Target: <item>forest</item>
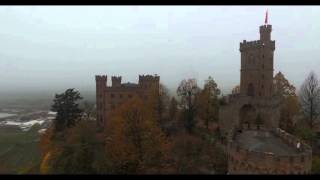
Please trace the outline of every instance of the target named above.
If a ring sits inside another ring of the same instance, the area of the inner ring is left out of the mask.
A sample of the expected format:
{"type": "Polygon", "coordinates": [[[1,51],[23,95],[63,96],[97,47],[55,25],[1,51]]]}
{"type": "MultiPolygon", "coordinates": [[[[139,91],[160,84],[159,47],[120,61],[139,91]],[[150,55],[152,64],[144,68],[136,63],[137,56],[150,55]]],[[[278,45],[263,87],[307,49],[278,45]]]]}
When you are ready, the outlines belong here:
{"type": "MultiPolygon", "coordinates": [[[[137,96],[129,100],[113,110],[105,125],[105,130],[101,132],[97,130],[95,119],[96,112],[94,104],[83,100],[80,93],[76,90],[71,88],[60,94],[56,94],[51,109],[58,113],[52,124],[41,137],[39,145],[39,151],[41,155],[41,162],[39,166],[39,173],[44,174],[227,174],[227,157],[225,151],[225,138],[221,134],[219,128],[219,107],[224,106],[226,102],[225,96],[221,95],[220,89],[212,77],[208,77],[203,87],[198,87],[196,79],[183,79],[176,90],[176,97],[169,94],[167,88],[161,83],[159,95],[154,94],[152,98],[142,99],[137,96]]],[[[313,160],[312,173],[320,173],[320,160],[318,144],[317,123],[320,113],[320,83],[315,73],[311,72],[298,91],[285,77],[283,73],[279,72],[274,76],[274,96],[281,98],[280,128],[299,137],[313,147],[313,160]]],[[[233,94],[239,93],[239,86],[235,86],[232,91],[233,94]]]]}

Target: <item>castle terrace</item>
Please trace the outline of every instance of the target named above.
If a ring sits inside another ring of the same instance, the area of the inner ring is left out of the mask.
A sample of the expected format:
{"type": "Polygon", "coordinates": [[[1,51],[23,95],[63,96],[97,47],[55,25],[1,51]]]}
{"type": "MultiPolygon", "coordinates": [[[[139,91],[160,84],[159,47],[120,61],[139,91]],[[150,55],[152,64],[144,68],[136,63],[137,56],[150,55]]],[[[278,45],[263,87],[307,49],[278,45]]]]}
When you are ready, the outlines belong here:
{"type": "Polygon", "coordinates": [[[246,130],[236,136],[234,143],[235,143],[246,149],[250,151],[260,152],[271,153],[280,156],[297,155],[303,153],[295,147],[290,146],[281,139],[274,134],[270,132],[266,131],[246,130]]]}

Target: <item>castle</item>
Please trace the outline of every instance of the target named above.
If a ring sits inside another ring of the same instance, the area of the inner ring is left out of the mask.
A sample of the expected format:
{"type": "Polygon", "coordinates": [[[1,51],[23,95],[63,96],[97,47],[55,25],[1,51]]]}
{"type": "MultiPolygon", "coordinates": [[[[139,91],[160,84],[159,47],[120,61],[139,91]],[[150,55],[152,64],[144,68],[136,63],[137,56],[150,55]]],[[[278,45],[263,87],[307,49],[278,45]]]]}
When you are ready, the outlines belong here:
{"type": "Polygon", "coordinates": [[[103,129],[105,125],[105,121],[106,121],[111,111],[126,101],[134,96],[138,96],[146,100],[150,97],[151,93],[155,93],[159,94],[160,77],[156,75],[155,76],[149,75],[139,75],[139,80],[138,84],[132,83],[121,83],[122,76],[111,76],[112,85],[107,87],[107,75],[98,75],[95,77],[96,81],[96,98],[97,120],[97,124],[99,128],[103,129]]]}
{"type": "Polygon", "coordinates": [[[255,124],[257,115],[259,115],[261,126],[270,129],[278,128],[280,113],[278,97],[273,96],[273,59],[275,47],[275,41],[271,40],[272,25],[264,25],[260,27],[260,40],[248,42],[244,40],[240,45],[241,58],[240,93],[228,96],[228,106],[221,107],[220,116],[223,121],[220,122],[223,133],[230,133],[231,128],[240,129],[244,126],[251,126],[255,124]]]}
{"type": "MultiPolygon", "coordinates": [[[[275,41],[271,40],[272,25],[265,25],[260,26],[260,39],[255,41],[244,41],[240,43],[241,62],[240,85],[239,91],[234,91],[231,95],[227,96],[226,104],[221,106],[219,110],[219,128],[222,134],[227,140],[226,149],[228,160],[228,174],[305,174],[311,172],[312,158],[312,148],[296,137],[286,132],[279,128],[280,110],[281,103],[279,98],[274,95],[274,91],[273,82],[275,41]]],[[[127,100],[136,95],[146,100],[150,95],[151,92],[159,93],[159,76],[139,76],[139,84],[127,83],[121,83],[121,77],[111,76],[112,86],[107,87],[107,75],[96,76],[96,94],[97,116],[97,123],[99,127],[104,127],[105,122],[112,110],[127,100]]]]}
{"type": "Polygon", "coordinates": [[[287,133],[279,128],[280,110],[280,99],[273,94],[273,74],[275,42],[271,40],[272,25],[262,25],[260,28],[260,39],[256,41],[244,41],[240,44],[241,62],[240,85],[240,92],[235,92],[227,97],[227,103],[220,108],[219,117],[220,130],[227,139],[228,169],[228,174],[302,174],[310,172],[312,161],[312,152],[310,147],[297,138],[287,133]]]}

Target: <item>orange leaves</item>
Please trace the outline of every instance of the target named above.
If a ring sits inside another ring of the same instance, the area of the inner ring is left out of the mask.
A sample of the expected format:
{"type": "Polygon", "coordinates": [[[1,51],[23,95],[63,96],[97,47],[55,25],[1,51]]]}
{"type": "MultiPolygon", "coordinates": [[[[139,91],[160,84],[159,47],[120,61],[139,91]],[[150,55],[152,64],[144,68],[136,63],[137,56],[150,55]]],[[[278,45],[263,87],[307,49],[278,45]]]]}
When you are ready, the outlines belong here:
{"type": "Polygon", "coordinates": [[[50,151],[51,145],[51,140],[50,140],[52,133],[52,128],[48,128],[42,135],[41,133],[39,147],[40,148],[41,156],[43,157],[50,151]]]}
{"type": "Polygon", "coordinates": [[[162,164],[158,161],[161,161],[163,151],[165,147],[165,138],[155,119],[154,118],[151,107],[146,105],[140,98],[136,97],[122,105],[112,113],[106,124],[106,149],[108,158],[113,162],[115,168],[120,168],[118,169],[126,168],[127,171],[131,171],[132,173],[141,171],[146,168],[152,168],[162,164]]]}
{"type": "Polygon", "coordinates": [[[294,96],[296,95],[295,90],[296,92],[296,88],[292,85],[289,82],[281,72],[279,72],[275,75],[274,80],[274,91],[275,95],[277,95],[281,97],[294,96]]]}
{"type": "Polygon", "coordinates": [[[51,154],[52,153],[48,152],[44,155],[44,157],[40,165],[40,174],[48,174],[49,172],[49,159],[50,161],[51,154]]]}

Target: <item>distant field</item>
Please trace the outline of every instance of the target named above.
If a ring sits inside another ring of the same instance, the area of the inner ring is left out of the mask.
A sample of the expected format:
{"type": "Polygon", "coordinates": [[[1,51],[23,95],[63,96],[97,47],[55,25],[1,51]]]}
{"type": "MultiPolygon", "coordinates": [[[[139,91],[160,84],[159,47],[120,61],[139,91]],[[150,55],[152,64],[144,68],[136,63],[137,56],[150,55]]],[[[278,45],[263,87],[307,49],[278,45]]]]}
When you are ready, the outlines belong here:
{"type": "Polygon", "coordinates": [[[41,128],[37,125],[34,125],[29,131],[25,132],[21,131],[19,128],[14,126],[0,127],[0,173],[8,173],[12,174],[21,173],[27,173],[31,171],[31,173],[37,173],[35,170],[39,169],[35,167],[40,163],[40,154],[38,146],[39,136],[37,131],[41,128]]]}

